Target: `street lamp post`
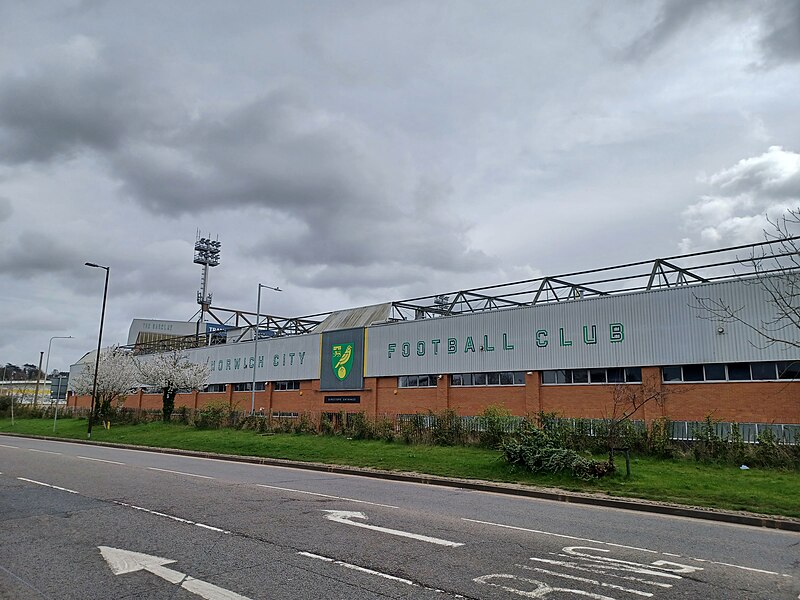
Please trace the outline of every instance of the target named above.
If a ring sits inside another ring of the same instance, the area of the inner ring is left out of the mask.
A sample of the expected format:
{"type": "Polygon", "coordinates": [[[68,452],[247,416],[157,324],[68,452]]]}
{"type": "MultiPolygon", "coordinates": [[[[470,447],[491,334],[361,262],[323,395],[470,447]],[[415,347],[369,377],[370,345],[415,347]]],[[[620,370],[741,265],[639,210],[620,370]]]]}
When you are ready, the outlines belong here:
{"type": "MultiPolygon", "coordinates": [[[[47,355],[45,373],[45,381],[46,381],[49,368],[49,361],[52,342],[55,339],[73,339],[73,336],[52,336],[49,341],[47,355]]],[[[56,397],[55,407],[54,422],[53,430],[55,433],[56,429],[58,407],[58,394],[56,397]]],[[[51,379],[51,393],[52,391],[52,377],[51,379]]]]}
{"type": "Polygon", "coordinates": [[[261,289],[264,288],[279,292],[283,291],[278,287],[273,287],[258,283],[257,316],[255,325],[254,344],[254,360],[252,374],[251,401],[251,415],[255,414],[255,395],[256,373],[256,369],[258,358],[257,349],[258,345],[260,316],[261,293],[261,289]]]}
{"type": "Polygon", "coordinates": [[[91,405],[88,422],[87,438],[91,438],[92,424],[96,400],[96,395],[98,374],[104,319],[107,297],[109,273],[110,269],[109,267],[89,262],[85,262],[85,266],[104,269],[106,271],[105,276],[104,292],[103,299],[97,349],[96,361],[93,381],[91,405]]]}

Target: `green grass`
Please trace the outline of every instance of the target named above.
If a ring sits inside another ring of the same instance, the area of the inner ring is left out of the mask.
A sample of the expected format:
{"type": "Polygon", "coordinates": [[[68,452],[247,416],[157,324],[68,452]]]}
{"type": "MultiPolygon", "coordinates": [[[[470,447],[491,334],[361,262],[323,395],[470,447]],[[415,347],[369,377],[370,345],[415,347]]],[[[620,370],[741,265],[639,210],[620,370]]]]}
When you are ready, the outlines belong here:
{"type": "MultiPolygon", "coordinates": [[[[136,425],[113,425],[110,431],[99,427],[93,428],[92,440],[151,446],[317,462],[503,482],[512,482],[586,492],[601,492],[615,496],[640,498],[722,509],[747,511],[800,518],[800,473],[793,471],[751,469],[744,472],[733,466],[702,464],[686,460],[665,460],[646,457],[632,457],[632,476],[628,480],[623,473],[588,483],[568,476],[535,475],[510,468],[496,451],[470,447],[440,447],[376,441],[355,441],[341,437],[286,434],[263,436],[251,431],[223,430],[198,430],[191,426],[151,423],[136,425]]],[[[47,419],[17,419],[13,428],[9,419],[0,419],[0,431],[53,436],[53,422],[47,419]]],[[[65,438],[86,439],[86,419],[63,419],[58,422],[57,435],[65,438]]]]}

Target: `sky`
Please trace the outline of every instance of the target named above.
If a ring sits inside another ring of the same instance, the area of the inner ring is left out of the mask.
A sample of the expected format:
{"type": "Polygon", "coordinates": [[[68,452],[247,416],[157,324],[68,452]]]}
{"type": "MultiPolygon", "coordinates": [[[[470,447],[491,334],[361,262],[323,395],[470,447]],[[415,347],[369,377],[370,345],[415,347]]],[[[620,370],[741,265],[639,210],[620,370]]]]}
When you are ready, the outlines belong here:
{"type": "Polygon", "coordinates": [[[65,369],[97,344],[104,271],[83,266],[86,261],[110,266],[104,345],[125,343],[132,318],[193,319],[201,268],[192,262],[197,231],[222,241],[221,264],[208,277],[214,305],[255,311],[258,282],[284,290],[262,292],[263,313],[290,317],[762,240],[767,221],[800,204],[800,2],[793,0],[512,1],[209,1],[0,0],[0,319],[0,363],[35,363],[50,346],[49,369],[65,369]]]}

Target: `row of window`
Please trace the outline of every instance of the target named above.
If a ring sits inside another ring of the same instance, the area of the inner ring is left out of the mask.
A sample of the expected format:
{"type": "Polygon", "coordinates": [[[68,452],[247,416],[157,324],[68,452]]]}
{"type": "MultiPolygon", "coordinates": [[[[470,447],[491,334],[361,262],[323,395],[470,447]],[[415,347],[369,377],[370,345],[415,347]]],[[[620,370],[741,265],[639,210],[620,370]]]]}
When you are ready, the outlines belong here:
{"type": "Polygon", "coordinates": [[[471,373],[453,374],[450,377],[450,382],[452,386],[500,386],[525,385],[525,372],[521,371],[513,371],[507,372],[502,372],[471,373]]]}
{"type": "MultiPolygon", "coordinates": [[[[772,362],[679,365],[662,367],[662,379],[666,383],[683,382],[775,380],[800,380],[800,361],[778,361],[772,362]]],[[[541,372],[543,385],[641,383],[642,377],[641,367],[569,369],[545,370],[541,372]]],[[[450,374],[451,386],[500,386],[525,385],[525,375],[523,371],[450,374]]],[[[432,374],[398,376],[398,388],[436,387],[439,376],[432,374]]],[[[273,381],[273,390],[278,391],[300,390],[300,380],[273,381]]],[[[205,387],[204,392],[226,392],[226,384],[211,384],[205,387]]],[[[251,391],[252,383],[234,383],[234,392],[251,391]]],[[[264,391],[266,382],[256,382],[256,391],[264,391]]],[[[160,390],[151,390],[146,388],[144,393],[160,393],[160,390]]]]}
{"type": "Polygon", "coordinates": [[[542,371],[542,384],[589,384],[642,383],[641,367],[626,367],[624,368],[571,369],[548,370],[542,371]]]}
{"type": "Polygon", "coordinates": [[[800,380],[800,362],[792,361],[778,361],[776,362],[767,362],[685,365],[662,367],[662,377],[664,382],[734,381],[771,380],[800,380]]]}
{"type": "MultiPolygon", "coordinates": [[[[277,381],[273,382],[273,388],[275,391],[300,390],[300,382],[296,380],[294,381],[277,381]]],[[[252,390],[252,382],[236,383],[232,384],[234,392],[244,392],[252,390]]],[[[226,384],[210,384],[205,387],[203,391],[208,392],[226,392],[226,384]]],[[[255,391],[264,391],[266,388],[266,382],[256,382],[255,387],[255,391]]]]}

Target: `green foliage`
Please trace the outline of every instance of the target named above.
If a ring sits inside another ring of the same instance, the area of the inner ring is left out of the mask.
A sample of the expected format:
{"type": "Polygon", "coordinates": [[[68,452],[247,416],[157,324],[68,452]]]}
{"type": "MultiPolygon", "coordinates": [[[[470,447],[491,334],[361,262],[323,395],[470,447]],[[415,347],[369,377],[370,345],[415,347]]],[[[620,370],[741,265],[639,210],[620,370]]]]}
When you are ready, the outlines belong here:
{"type": "Polygon", "coordinates": [[[510,411],[504,407],[491,405],[485,408],[481,416],[483,423],[483,427],[479,435],[479,443],[482,447],[495,449],[499,448],[505,435],[511,416],[510,411]]]}
{"type": "MultiPolygon", "coordinates": [[[[615,467],[609,462],[594,461],[583,456],[574,450],[562,446],[563,440],[542,428],[528,426],[516,436],[506,438],[501,445],[501,450],[507,462],[512,465],[520,466],[534,473],[543,473],[558,474],[564,472],[569,473],[581,479],[590,479],[602,477],[613,472],[615,467]]],[[[561,433],[560,429],[555,433],[561,433]]]]}
{"type": "Polygon", "coordinates": [[[223,400],[208,402],[202,409],[198,410],[195,416],[194,424],[197,429],[218,429],[222,427],[228,418],[229,412],[229,407],[227,402],[223,400]]]}
{"type": "Polygon", "coordinates": [[[464,443],[465,434],[461,417],[453,409],[448,409],[434,416],[430,434],[432,444],[439,446],[451,446],[464,443]]]}

